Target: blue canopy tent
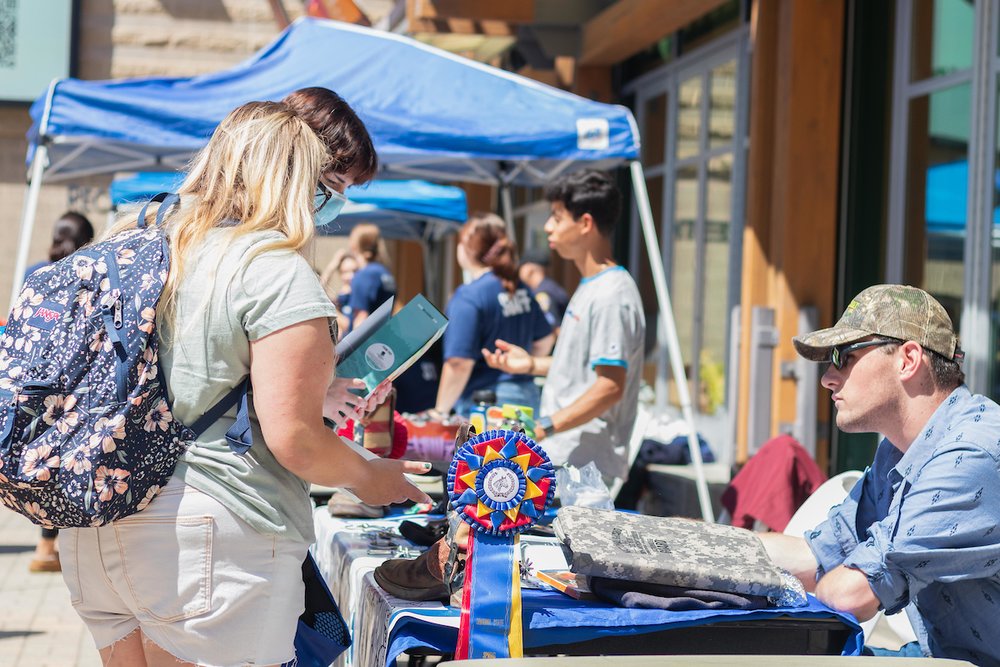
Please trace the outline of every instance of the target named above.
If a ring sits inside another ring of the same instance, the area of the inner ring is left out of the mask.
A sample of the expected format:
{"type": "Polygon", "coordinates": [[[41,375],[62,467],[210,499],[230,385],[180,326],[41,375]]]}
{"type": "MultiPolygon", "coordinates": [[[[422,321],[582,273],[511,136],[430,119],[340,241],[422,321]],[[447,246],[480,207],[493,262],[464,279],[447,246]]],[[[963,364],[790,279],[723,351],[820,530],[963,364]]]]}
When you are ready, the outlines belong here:
{"type": "MultiPolygon", "coordinates": [[[[436,241],[448,234],[456,232],[467,218],[466,194],[461,188],[415,180],[394,181],[390,180],[377,180],[363,186],[351,186],[345,193],[349,200],[342,213],[333,224],[317,229],[323,235],[347,235],[356,223],[371,222],[378,225],[384,238],[422,242],[436,241]]],[[[185,176],[179,172],[141,172],[133,176],[114,180],[108,190],[113,207],[146,201],[156,193],[175,191],[185,176]]]]}
{"type": "MultiPolygon", "coordinates": [[[[694,435],[696,428],[660,252],[639,157],[639,134],[632,113],[625,107],[592,101],[499,69],[465,59],[399,35],[326,20],[304,18],[296,21],[258,54],[229,70],[191,78],[150,78],[110,81],[55,80],[31,109],[34,124],[29,134],[30,183],[15,271],[15,293],[26,261],[40,182],[118,171],[177,169],[202,145],[220,120],[234,107],[249,100],[278,99],[303,86],[324,86],[338,91],[358,112],[371,133],[386,175],[499,184],[508,219],[510,214],[509,184],[541,184],[574,167],[607,168],[628,163],[666,336],[666,342],[684,415],[694,435]]],[[[704,519],[713,519],[698,446],[693,434],[688,441],[698,478],[698,489],[704,519]]]]}
{"type": "MultiPolygon", "coordinates": [[[[925,215],[928,233],[939,235],[965,237],[968,212],[967,206],[969,173],[967,160],[953,162],[937,164],[928,168],[925,192],[925,215]]],[[[1000,231],[1000,207],[994,207],[992,220],[995,238],[1000,231]]],[[[994,174],[994,190],[1000,191],[1000,170],[994,174]]]]}
{"type": "MultiPolygon", "coordinates": [[[[395,181],[377,180],[365,185],[349,187],[345,193],[349,200],[344,209],[333,223],[317,229],[322,235],[337,236],[348,235],[356,224],[368,222],[378,225],[382,236],[388,239],[413,241],[420,243],[424,261],[424,282],[428,295],[433,299],[443,298],[441,282],[433,269],[445,262],[439,242],[447,235],[456,232],[467,218],[466,194],[461,188],[415,180],[395,181]]],[[[179,172],[141,172],[131,177],[115,179],[110,185],[109,194],[113,208],[146,201],[156,193],[175,191],[185,176],[179,172]]]]}

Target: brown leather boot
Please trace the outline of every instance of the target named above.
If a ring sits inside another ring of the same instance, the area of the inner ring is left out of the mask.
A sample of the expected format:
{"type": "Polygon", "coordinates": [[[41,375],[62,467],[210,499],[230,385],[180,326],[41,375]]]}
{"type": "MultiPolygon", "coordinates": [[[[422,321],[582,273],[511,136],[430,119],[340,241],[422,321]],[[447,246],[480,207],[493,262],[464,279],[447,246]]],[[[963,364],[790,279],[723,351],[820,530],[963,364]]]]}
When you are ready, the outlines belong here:
{"type": "Polygon", "coordinates": [[[442,567],[440,563],[439,546],[436,544],[415,559],[391,559],[384,562],[375,569],[373,574],[376,582],[387,592],[396,597],[410,601],[449,600],[450,590],[441,577],[442,567]]]}

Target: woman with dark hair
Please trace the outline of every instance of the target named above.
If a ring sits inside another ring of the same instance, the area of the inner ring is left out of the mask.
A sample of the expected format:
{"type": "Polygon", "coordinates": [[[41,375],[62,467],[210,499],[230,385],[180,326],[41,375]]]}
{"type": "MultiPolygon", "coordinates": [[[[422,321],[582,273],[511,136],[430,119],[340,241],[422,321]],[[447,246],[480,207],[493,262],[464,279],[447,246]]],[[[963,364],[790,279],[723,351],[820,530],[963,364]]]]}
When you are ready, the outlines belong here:
{"type": "Polygon", "coordinates": [[[538,409],[539,391],[531,376],[502,373],[486,365],[481,353],[482,348],[492,349],[496,340],[514,336],[521,346],[547,355],[553,344],[551,328],[527,286],[518,279],[516,249],[503,220],[494,214],[476,214],[464,225],[458,234],[457,259],[469,281],[457,289],[446,309],[449,325],[444,334],[444,364],[434,411],[443,417],[453,409],[461,416],[468,416],[473,391],[493,389],[498,404],[510,403],[538,409]]]}
{"type": "Polygon", "coordinates": [[[326,146],[329,156],[323,171],[323,178],[332,186],[340,185],[339,192],[343,192],[349,185],[366,183],[375,177],[379,166],[376,152],[368,132],[363,123],[346,101],[333,91],[320,87],[310,87],[297,90],[285,97],[283,101],[317,134],[326,146]]]}
{"type": "Polygon", "coordinates": [[[53,225],[52,240],[48,253],[48,260],[31,265],[25,272],[25,279],[38,269],[60,260],[74,252],[91,241],[94,236],[94,230],[89,220],[81,213],[74,211],[67,211],[60,216],[53,225]]]}
{"type": "MultiPolygon", "coordinates": [[[[321,181],[331,197],[316,215],[316,227],[322,227],[330,223],[339,214],[347,200],[343,194],[347,187],[366,183],[374,178],[378,170],[378,158],[370,136],[364,124],[346,101],[333,91],[322,87],[307,87],[289,94],[283,100],[313,131],[327,148],[327,158],[322,170],[321,181]]],[[[374,410],[381,399],[375,397],[367,403],[350,389],[366,389],[361,379],[337,377],[331,384],[324,407],[324,415],[338,427],[350,419],[357,419],[374,410]]],[[[349,303],[336,305],[342,309],[335,318],[339,336],[351,329],[354,322],[349,303]]]]}

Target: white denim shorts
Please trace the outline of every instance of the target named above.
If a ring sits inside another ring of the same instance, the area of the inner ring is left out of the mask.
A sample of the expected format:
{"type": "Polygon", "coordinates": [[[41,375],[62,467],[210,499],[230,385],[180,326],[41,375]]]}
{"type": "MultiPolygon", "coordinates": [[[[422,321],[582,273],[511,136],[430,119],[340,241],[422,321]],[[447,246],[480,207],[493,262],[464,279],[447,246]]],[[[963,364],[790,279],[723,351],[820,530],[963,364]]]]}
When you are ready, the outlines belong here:
{"type": "Polygon", "coordinates": [[[60,530],[59,545],[64,579],[70,591],[72,604],[87,625],[100,651],[139,628],[147,638],[180,660],[213,667],[278,664],[294,659],[293,641],[298,619],[304,608],[304,590],[301,567],[309,545],[304,542],[259,533],[212,498],[174,478],[143,511],[103,527],[60,530]]]}

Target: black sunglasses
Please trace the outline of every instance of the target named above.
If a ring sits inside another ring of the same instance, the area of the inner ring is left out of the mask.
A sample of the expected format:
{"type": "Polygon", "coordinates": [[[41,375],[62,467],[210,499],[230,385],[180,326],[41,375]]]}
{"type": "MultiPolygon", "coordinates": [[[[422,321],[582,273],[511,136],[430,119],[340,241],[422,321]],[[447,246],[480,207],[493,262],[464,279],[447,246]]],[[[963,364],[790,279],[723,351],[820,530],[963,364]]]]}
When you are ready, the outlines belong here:
{"type": "Polygon", "coordinates": [[[326,184],[321,181],[317,182],[317,190],[315,196],[315,200],[317,204],[314,208],[314,213],[317,213],[322,210],[334,195],[333,191],[326,184]],[[319,201],[322,196],[322,202],[319,201]]]}
{"type": "Polygon", "coordinates": [[[833,347],[831,350],[831,362],[833,366],[839,370],[842,369],[849,363],[850,355],[858,350],[870,347],[882,346],[901,342],[894,339],[877,339],[833,347]]]}

